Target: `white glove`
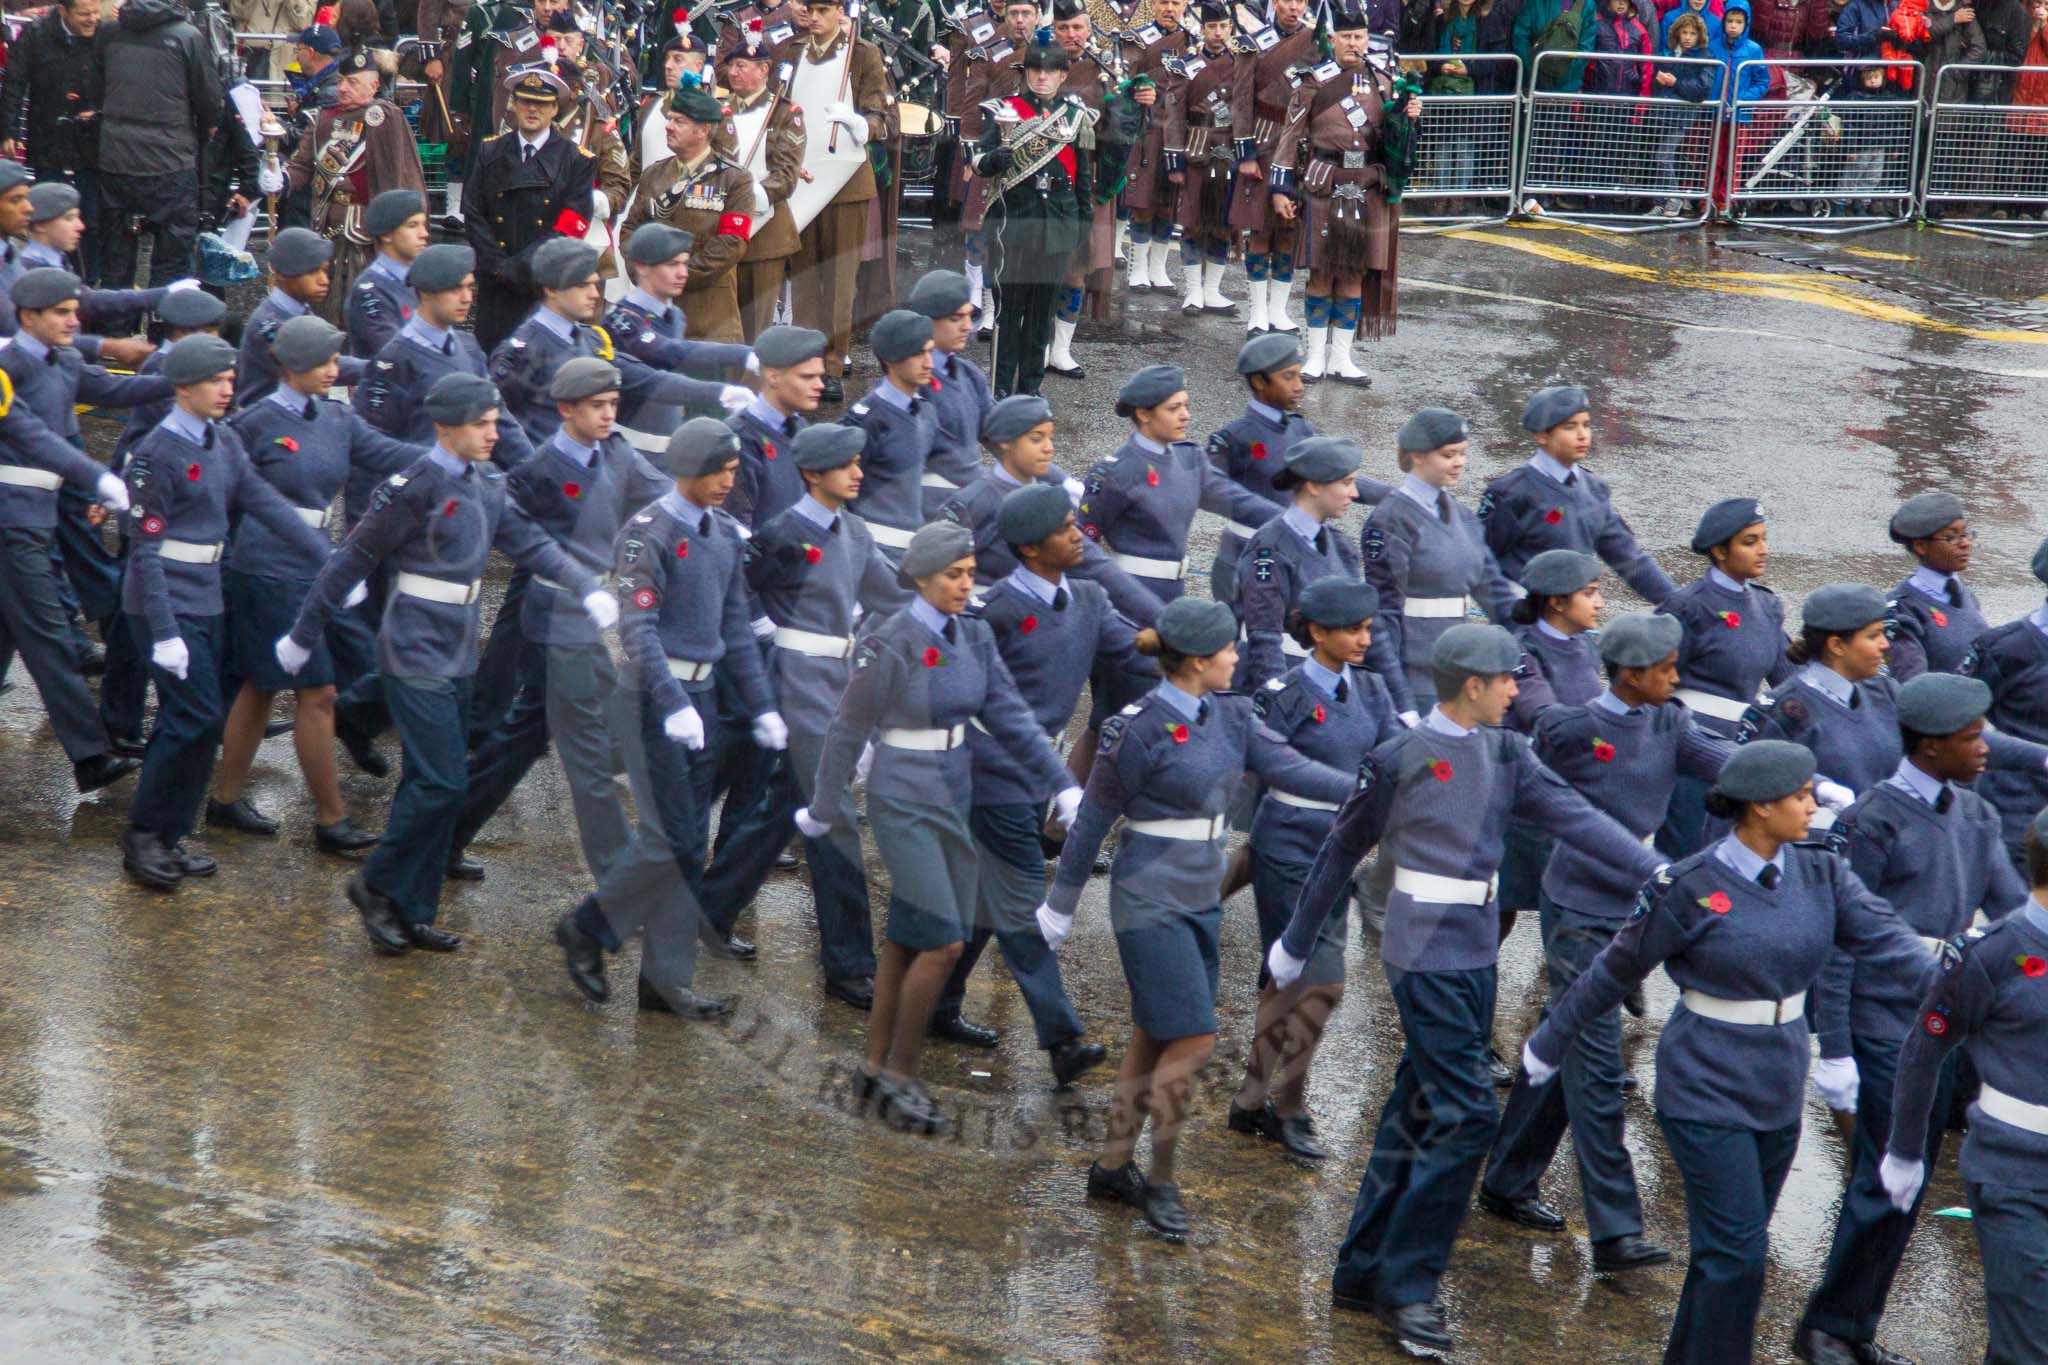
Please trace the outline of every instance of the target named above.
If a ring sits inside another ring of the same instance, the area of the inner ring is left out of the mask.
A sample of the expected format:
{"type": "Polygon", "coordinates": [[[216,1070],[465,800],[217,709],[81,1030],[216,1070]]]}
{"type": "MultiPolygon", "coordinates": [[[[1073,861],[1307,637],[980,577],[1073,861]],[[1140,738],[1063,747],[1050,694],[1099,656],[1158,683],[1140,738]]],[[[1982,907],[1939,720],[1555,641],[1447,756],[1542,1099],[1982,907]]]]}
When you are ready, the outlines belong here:
{"type": "Polygon", "coordinates": [[[1925,1162],[1903,1160],[1887,1153],[1880,1162],[1880,1181],[1894,1207],[1903,1213],[1911,1210],[1924,1184],[1926,1171],[1925,1162]]]}
{"type": "Polygon", "coordinates": [[[182,681],[187,678],[190,661],[189,648],[180,636],[157,642],[153,645],[151,656],[153,663],[182,681]]]}
{"type": "Polygon", "coordinates": [[[275,655],[281,668],[289,675],[295,675],[303,668],[310,658],[312,651],[298,644],[287,634],[279,637],[274,646],[275,655]]]}
{"type": "Polygon", "coordinates": [[[1053,800],[1053,808],[1056,819],[1063,830],[1071,830],[1078,812],[1082,798],[1082,790],[1077,786],[1068,786],[1057,793],[1053,800]]]}
{"type": "Polygon", "coordinates": [[[1042,936],[1050,949],[1057,952],[1070,935],[1073,919],[1072,914],[1063,914],[1052,909],[1049,904],[1042,902],[1035,912],[1035,917],[1042,936]]]}
{"type": "Polygon", "coordinates": [[[688,750],[697,751],[704,748],[706,739],[703,721],[700,713],[693,706],[686,706],[664,719],[664,732],[672,740],[681,744],[688,750]]]}
{"type": "Polygon", "coordinates": [[[751,728],[752,736],[758,747],[773,751],[786,750],[788,739],[788,727],[777,711],[769,711],[756,717],[751,728]]]}
{"type": "Polygon", "coordinates": [[[774,203],[763,185],[756,180],[753,195],[753,205],[756,217],[764,220],[772,215],[774,210],[774,203]]]}
{"type": "Polygon", "coordinates": [[[1814,789],[1815,800],[1820,805],[1836,811],[1845,809],[1855,802],[1855,793],[1846,787],[1824,778],[1816,781],[1814,789]]]}
{"type": "Polygon", "coordinates": [[[284,191],[286,183],[282,170],[268,163],[259,168],[257,183],[258,188],[264,195],[274,195],[284,191]]]}
{"type": "Polygon", "coordinates": [[[744,367],[747,372],[757,375],[761,373],[761,364],[756,353],[750,350],[744,367]]]}
{"type": "Polygon", "coordinates": [[[201,281],[193,277],[186,277],[171,282],[166,287],[167,292],[176,292],[201,288],[201,281]]]}
{"type": "Polygon", "coordinates": [[[1521,1063],[1532,1086],[1543,1086],[1556,1076],[1558,1068],[1545,1063],[1535,1054],[1529,1042],[1525,1041],[1521,1054],[1521,1063]]]}
{"type": "Polygon", "coordinates": [[[864,747],[855,767],[855,778],[857,782],[865,783],[867,779],[875,757],[875,750],[872,742],[868,742],[864,747]]]}
{"type": "Polygon", "coordinates": [[[1419,726],[1421,717],[1417,711],[1410,709],[1399,713],[1399,718],[1406,727],[1411,729],[1419,726]]]}
{"type": "Polygon", "coordinates": [[[808,807],[802,807],[795,812],[794,820],[799,832],[809,839],[820,839],[826,836],[832,828],[830,824],[820,822],[812,818],[808,807]]]}
{"type": "Polygon", "coordinates": [[[1851,1112],[1856,1111],[1860,1080],[1857,1064],[1853,1057],[1829,1058],[1822,1057],[1812,1067],[1812,1082],[1832,1111],[1851,1112]]]}
{"type": "Polygon", "coordinates": [[[607,591],[599,588],[584,596],[582,602],[585,611],[600,630],[609,629],[618,622],[620,613],[617,599],[607,591]]]}
{"type": "Polygon", "coordinates": [[[1286,950],[1283,939],[1276,938],[1267,956],[1266,962],[1267,970],[1275,985],[1283,989],[1290,987],[1298,980],[1307,960],[1294,957],[1286,950]]]}
{"type": "Polygon", "coordinates": [[[726,384],[721,387],[719,401],[729,416],[735,416],[746,408],[754,399],[754,391],[744,385],[726,384]]]}
{"type": "Polygon", "coordinates": [[[366,583],[358,582],[343,599],[342,605],[343,609],[349,609],[360,605],[368,600],[368,591],[366,583]]]}
{"type": "Polygon", "coordinates": [[[94,487],[100,502],[114,513],[126,512],[130,506],[130,499],[124,481],[109,471],[98,476],[94,487]]]}
{"type": "Polygon", "coordinates": [[[827,111],[828,122],[845,128],[858,145],[864,145],[868,136],[868,124],[866,118],[846,102],[838,102],[829,107],[827,111]]]}

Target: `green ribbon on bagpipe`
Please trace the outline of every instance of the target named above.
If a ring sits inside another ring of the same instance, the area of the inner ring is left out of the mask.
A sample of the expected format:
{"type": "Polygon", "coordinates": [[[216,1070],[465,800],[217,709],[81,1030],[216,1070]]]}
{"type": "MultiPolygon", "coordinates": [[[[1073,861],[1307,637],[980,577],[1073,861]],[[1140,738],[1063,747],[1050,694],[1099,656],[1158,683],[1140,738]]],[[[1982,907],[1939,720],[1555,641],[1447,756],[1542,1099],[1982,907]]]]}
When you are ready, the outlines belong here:
{"type": "Polygon", "coordinates": [[[1389,205],[1400,204],[1412,170],[1416,137],[1415,121],[1406,116],[1405,106],[1409,99],[1422,95],[1422,82],[1414,73],[1402,72],[1394,81],[1390,98],[1386,106],[1380,140],[1380,153],[1387,179],[1386,198],[1389,205]]]}

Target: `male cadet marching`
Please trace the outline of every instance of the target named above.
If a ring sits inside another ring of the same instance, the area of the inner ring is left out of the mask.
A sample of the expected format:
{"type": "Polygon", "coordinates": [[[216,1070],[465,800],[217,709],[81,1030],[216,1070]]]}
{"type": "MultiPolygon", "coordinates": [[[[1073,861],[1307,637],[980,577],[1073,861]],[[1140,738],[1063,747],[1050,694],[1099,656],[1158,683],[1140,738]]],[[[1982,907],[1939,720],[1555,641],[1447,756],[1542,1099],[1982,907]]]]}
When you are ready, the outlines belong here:
{"type": "Polygon", "coordinates": [[[396,571],[379,635],[379,666],[385,697],[404,746],[404,765],[382,839],[346,889],[377,951],[393,956],[414,947],[442,953],[459,948],[460,938],[434,927],[451,835],[466,788],[465,741],[482,575],[494,546],[528,571],[567,584],[600,630],[617,622],[617,606],[598,576],[583,568],[511,503],[504,476],[486,463],[497,438],[498,394],[487,379],[452,372],[438,379],[424,400],[435,429],[435,445],[410,469],[379,484],[368,513],[318,577],[290,632],[275,643],[278,660],[287,675],[303,667],[332,616],[387,559],[396,571]]]}
{"type": "Polygon", "coordinates": [[[985,219],[993,183],[989,177],[973,171],[971,161],[982,140],[989,101],[1005,101],[1024,90],[1024,80],[1017,56],[1032,43],[1040,12],[1036,0],[1006,0],[1001,9],[1003,28],[964,52],[964,62],[957,61],[948,80],[949,101],[956,86],[963,91],[958,122],[958,158],[968,175],[960,222],[964,245],[964,272],[970,283],[972,305],[982,319],[982,333],[989,332],[991,312],[984,303],[992,300],[992,286],[985,286],[987,242],[985,219]]]}
{"type": "MultiPolygon", "coordinates": [[[[638,994],[640,1007],[702,1020],[730,1013],[730,1002],[698,995],[691,988],[700,925],[710,803],[719,744],[719,683],[726,674],[751,718],[752,739],[761,749],[779,753],[789,741],[754,637],[742,564],[747,545],[745,531],[719,509],[739,470],[739,441],[727,427],[711,418],[694,418],[677,429],[663,458],[674,482],[618,532],[612,562],[623,609],[619,633],[625,661],[609,714],[624,753],[640,818],[636,837],[599,877],[597,891],[556,925],[572,979],[589,998],[604,1001],[603,950],[618,952],[635,928],[648,930],[638,994]]],[[[598,776],[610,787],[609,741],[598,776]]]]}
{"type": "Polygon", "coordinates": [[[862,492],[856,506],[891,562],[899,561],[916,530],[925,524],[923,478],[927,460],[939,437],[938,417],[930,389],[933,329],[931,319],[903,308],[884,314],[872,328],[870,341],[884,374],[869,394],[850,408],[842,421],[865,431],[862,492]]]}
{"type": "Polygon", "coordinates": [[[1177,180],[1165,209],[1183,228],[1181,253],[1185,282],[1183,313],[1235,312],[1235,304],[1220,292],[1234,235],[1227,221],[1233,185],[1233,83],[1249,78],[1251,45],[1233,38],[1234,23],[1229,6],[1220,0],[1203,0],[1198,9],[1202,35],[1198,47],[1180,60],[1187,79],[1166,108],[1168,180],[1177,180]]]}
{"type": "MultiPolygon", "coordinates": [[[[616,350],[657,370],[695,374],[690,401],[691,407],[729,410],[754,399],[751,389],[724,382],[725,374],[751,367],[752,353],[745,345],[689,338],[685,308],[679,304],[693,269],[691,233],[662,223],[646,223],[634,232],[624,254],[634,284],[606,316],[604,327],[616,350]]],[[[676,405],[638,399],[622,403],[618,416],[621,431],[641,452],[658,458],[684,414],[676,405]]]]}
{"type": "Polygon", "coordinates": [[[927,459],[923,477],[925,518],[930,521],[961,488],[981,473],[980,428],[994,402],[987,376],[965,353],[974,336],[975,324],[969,282],[962,273],[937,269],[922,276],[903,303],[905,309],[931,319],[933,340],[929,397],[938,421],[938,437],[927,459]]]}
{"type": "Polygon", "coordinates": [[[735,344],[742,340],[735,266],[745,254],[756,216],[753,178],[741,167],[719,157],[712,144],[725,118],[716,97],[702,85],[684,84],[670,97],[667,114],[668,144],[674,154],[645,173],[624,226],[630,248],[632,235],[645,223],[660,223],[689,232],[693,238],[687,279],[680,302],[691,336],[735,344]]]}
{"type": "MultiPolygon", "coordinates": [[[[275,235],[266,254],[273,287],[246,319],[236,363],[236,402],[245,406],[266,397],[277,385],[278,371],[269,349],[273,338],[284,322],[318,308],[329,296],[334,243],[306,228],[286,228],[275,235]]],[[[346,387],[359,381],[364,363],[360,358],[343,357],[338,382],[346,387]]]]}
{"type": "MultiPolygon", "coordinates": [[[[1301,372],[1305,360],[1297,336],[1284,333],[1254,336],[1239,349],[1237,371],[1250,393],[1242,414],[1209,436],[1205,449],[1210,462],[1239,485],[1281,508],[1287,500],[1273,485],[1293,444],[1316,434],[1312,423],[1297,410],[1304,388],[1301,372]]],[[[1237,561],[1257,527],[1230,520],[1221,531],[1211,577],[1211,592],[1219,601],[1235,602],[1237,561]]]]}
{"type": "Polygon", "coordinates": [[[1295,333],[1299,326],[1286,314],[1301,228],[1299,221],[1280,217],[1272,207],[1270,179],[1274,153],[1288,117],[1288,106],[1299,77],[1322,59],[1315,25],[1305,22],[1308,0],[1272,0],[1270,24],[1243,35],[1252,52],[1239,65],[1232,88],[1230,125],[1237,174],[1229,215],[1229,228],[1249,234],[1244,251],[1250,298],[1246,330],[1252,335],[1268,330],[1295,333]]]}
{"type": "Polygon", "coordinates": [[[1168,180],[1169,173],[1184,179],[1182,147],[1168,155],[1168,131],[1178,116],[1169,108],[1182,98],[1186,81],[1181,59],[1189,44],[1182,23],[1186,0],[1150,0],[1151,21],[1118,37],[1124,80],[1131,85],[1133,101],[1144,111],[1144,130],[1131,150],[1124,193],[1130,224],[1129,288],[1134,292],[1169,291],[1174,287],[1167,265],[1172,252],[1173,216],[1180,187],[1168,180]]]}
{"type": "Polygon", "coordinates": [[[1235,577],[1237,617],[1246,637],[1236,689],[1250,693],[1284,672],[1309,653],[1289,631],[1290,619],[1307,584],[1326,578],[1361,579],[1360,553],[1334,525],[1357,499],[1356,478],[1363,454],[1356,443],[1345,437],[1315,436],[1291,445],[1273,482],[1274,488],[1292,500],[1286,509],[1257,529],[1247,542],[1235,577]]]}
{"type": "Polygon", "coordinates": [[[538,300],[538,288],[531,275],[532,257],[538,246],[559,237],[581,240],[591,221],[596,163],[592,154],[553,134],[552,119],[565,87],[559,77],[544,68],[520,72],[510,79],[512,131],[483,139],[474,156],[462,211],[469,242],[477,254],[480,291],[475,328],[478,342],[488,353],[515,328],[538,300]]]}
{"type": "Polygon", "coordinates": [[[750,342],[773,324],[776,307],[800,239],[787,201],[805,174],[807,135],[802,109],[782,91],[770,88],[769,80],[775,57],[759,30],[750,30],[743,43],[724,57],[721,64],[728,93],[726,128],[733,144],[721,151],[737,166],[751,170],[755,149],[760,148],[765,175],[756,179],[752,229],[742,259],[735,268],[742,331],[750,342]]]}
{"type": "Polygon", "coordinates": [[[162,376],[175,388],[174,410],[132,450],[125,475],[131,501],[122,607],[139,645],[147,640],[159,705],[122,842],[125,869],[142,885],[158,890],[175,890],[183,877],[212,875],[216,862],[183,846],[200,813],[225,718],[220,692],[226,643],[220,563],[232,516],[254,516],[270,531],[309,555],[325,557],[331,547],[274,488],[255,473],[238,436],[222,421],[234,403],[236,351],[219,337],[201,334],[180,340],[165,359],[162,376]]]}
{"type": "MultiPolygon", "coordinates": [[[[808,31],[790,62],[784,89],[791,100],[806,109],[807,135],[842,153],[866,147],[869,142],[886,136],[892,100],[879,47],[857,36],[841,0],[806,0],[808,31]]],[[[871,163],[863,162],[830,202],[800,234],[798,250],[790,263],[794,321],[828,335],[824,401],[835,405],[844,399],[841,375],[852,343],[854,303],[861,252],[867,233],[868,205],[879,193],[871,163]]]]}
{"type": "Polygon", "coordinates": [[[413,315],[418,305],[418,294],[406,276],[412,264],[431,242],[425,194],[407,189],[393,189],[378,194],[363,212],[363,228],[375,250],[349,292],[344,310],[348,353],[363,360],[375,355],[413,315]]]}
{"type": "Polygon", "coordinates": [[[741,470],[726,506],[731,515],[751,529],[763,526],[803,496],[805,484],[791,456],[793,443],[819,405],[823,387],[823,359],[827,338],[813,329],[776,325],[759,334],[753,348],[760,367],[760,392],[727,422],[741,441],[741,470]]]}
{"type": "MultiPolygon", "coordinates": [[[[85,234],[79,190],[59,180],[45,180],[27,189],[27,238],[8,267],[0,267],[0,300],[13,280],[37,265],[68,270],[85,234]]],[[[168,286],[137,289],[112,289],[83,287],[79,302],[81,333],[74,344],[89,362],[116,365],[137,364],[148,354],[148,343],[139,337],[99,337],[92,332],[129,329],[139,315],[158,306],[168,294],[168,286]]],[[[0,304],[0,334],[10,335],[14,332],[12,303],[0,304]]]]}

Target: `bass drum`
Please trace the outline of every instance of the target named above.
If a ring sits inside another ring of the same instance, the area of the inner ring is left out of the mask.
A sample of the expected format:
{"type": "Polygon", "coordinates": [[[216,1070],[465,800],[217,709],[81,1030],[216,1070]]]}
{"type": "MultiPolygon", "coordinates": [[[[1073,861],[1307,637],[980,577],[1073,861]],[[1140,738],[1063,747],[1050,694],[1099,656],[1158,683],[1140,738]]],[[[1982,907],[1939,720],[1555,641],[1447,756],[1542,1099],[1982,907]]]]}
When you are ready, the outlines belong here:
{"type": "Polygon", "coordinates": [[[897,105],[902,137],[901,175],[903,199],[928,204],[935,196],[938,165],[938,144],[944,121],[936,111],[922,104],[905,101],[897,105]]]}

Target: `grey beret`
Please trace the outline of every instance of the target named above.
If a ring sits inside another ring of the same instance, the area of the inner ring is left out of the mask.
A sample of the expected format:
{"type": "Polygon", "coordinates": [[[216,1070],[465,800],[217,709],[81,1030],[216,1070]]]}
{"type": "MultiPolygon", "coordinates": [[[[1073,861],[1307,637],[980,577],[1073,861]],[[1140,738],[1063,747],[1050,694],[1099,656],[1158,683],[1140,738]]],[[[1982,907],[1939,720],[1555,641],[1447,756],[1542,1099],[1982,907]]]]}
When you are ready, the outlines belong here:
{"type": "Polygon", "coordinates": [[[866,433],[863,428],[833,423],[822,423],[805,427],[798,432],[792,443],[792,457],[798,469],[818,472],[843,467],[860,457],[865,445],[866,433]]]}
{"type": "Polygon", "coordinates": [[[437,424],[455,426],[475,421],[485,413],[502,405],[498,389],[488,379],[463,372],[450,372],[437,379],[427,392],[424,406],[430,420],[437,424]]]}
{"type": "Polygon", "coordinates": [[[271,272],[275,277],[290,278],[314,273],[331,261],[333,254],[333,242],[305,228],[291,227],[278,232],[268,247],[268,261],[271,272]]]}
{"type": "Polygon", "coordinates": [[[1617,668],[1644,668],[1654,666],[1672,655],[1682,642],[1684,628],[1675,616],[1655,613],[1633,613],[1618,617],[1601,630],[1599,640],[1599,653],[1604,662],[1617,668]]]}
{"type": "Polygon", "coordinates": [[[163,376],[175,386],[200,382],[234,369],[237,361],[237,349],[220,337],[202,333],[183,338],[174,343],[166,355],[162,367],[163,376]]]}
{"type": "Polygon", "coordinates": [[[2048,807],[2044,807],[2043,811],[2035,816],[2030,825],[2030,829],[2038,843],[2048,846],[2048,807]]]}
{"type": "Polygon", "coordinates": [[[928,272],[917,281],[910,294],[903,302],[904,308],[932,319],[949,316],[972,301],[972,289],[965,275],[956,271],[940,269],[928,272]]]}
{"type": "Polygon", "coordinates": [[[1406,453],[1423,453],[1468,439],[1469,433],[1465,419],[1448,409],[1431,407],[1420,410],[1408,419],[1400,428],[1397,439],[1399,451],[1406,453]]]}
{"type": "Polygon", "coordinates": [[[923,525],[913,536],[900,564],[899,578],[906,581],[915,581],[938,573],[956,562],[973,554],[973,535],[968,528],[950,520],[940,520],[923,525]]]}
{"type": "Polygon", "coordinates": [[[319,317],[309,313],[291,318],[278,329],[272,344],[273,356],[280,370],[287,373],[301,372],[315,368],[339,353],[345,339],[344,334],[319,317]]]}
{"type": "Polygon", "coordinates": [[[470,246],[459,244],[437,244],[428,247],[412,262],[407,275],[408,282],[417,293],[437,293],[459,288],[465,278],[475,272],[475,252],[470,246]]]}
{"type": "Polygon", "coordinates": [[[1480,676],[1493,676],[1512,673],[1520,666],[1523,650],[1513,635],[1498,626],[1479,623],[1465,623],[1451,627],[1437,641],[1432,652],[1432,666],[1434,670],[1480,676]]]}
{"type": "Polygon", "coordinates": [[[549,398],[555,401],[579,401],[602,393],[618,391],[622,388],[623,378],[619,369],[609,362],[595,356],[580,356],[564,362],[555,373],[549,388],[549,398]]]}
{"type": "Polygon", "coordinates": [[[78,277],[67,270],[51,267],[37,267],[29,270],[14,280],[10,290],[10,298],[17,309],[46,309],[68,300],[81,298],[83,284],[78,277]]]}
{"type": "Polygon", "coordinates": [[[1759,502],[1751,497],[1736,497],[1719,501],[1710,506],[1700,520],[1691,542],[1691,551],[1704,555],[1710,548],[1729,542],[1749,526],[1763,522],[1765,518],[1759,502]]]}
{"type": "Polygon", "coordinates": [[[905,309],[896,309],[883,314],[873,325],[870,338],[872,349],[882,364],[892,364],[917,355],[932,338],[933,330],[930,317],[905,309]]]}
{"type": "Polygon", "coordinates": [[[1178,366],[1154,365],[1139,369],[1122,387],[1117,395],[1117,404],[1134,410],[1159,406],[1188,387],[1184,371],[1178,366]]]}
{"type": "Polygon", "coordinates": [[[0,194],[21,186],[31,184],[31,178],[26,166],[21,162],[10,160],[0,160],[0,194]]]}
{"type": "Polygon", "coordinates": [[[1297,334],[1290,332],[1266,332],[1252,338],[1241,347],[1237,360],[1237,373],[1241,376],[1267,373],[1305,362],[1305,356],[1297,334]]]}
{"type": "Polygon", "coordinates": [[[1017,439],[1036,426],[1054,420],[1053,411],[1048,401],[1036,394],[1014,394],[996,402],[982,419],[980,435],[983,442],[999,442],[1017,439]]]}
{"type": "Polygon", "coordinates": [[[741,447],[738,435],[722,422],[711,417],[694,417],[682,423],[670,437],[661,465],[672,478],[689,479],[715,473],[741,458],[741,447]]]}
{"type": "Polygon", "coordinates": [[[2035,551],[2030,562],[2030,570],[2036,578],[2044,583],[2048,583],[2048,539],[2045,539],[2035,551]]]}
{"type": "Polygon", "coordinates": [[[1332,575],[1313,580],[1302,591],[1297,603],[1303,619],[1313,624],[1326,627],[1346,627],[1358,625],[1375,615],[1379,606],[1379,595],[1371,585],[1361,580],[1332,575]]]}
{"type": "Polygon", "coordinates": [[[1527,400],[1521,421],[1526,431],[1539,434],[1546,432],[1581,412],[1589,412],[1591,405],[1586,391],[1577,385],[1559,385],[1540,389],[1527,400]]]}
{"type": "Polygon", "coordinates": [[[1838,634],[1851,634],[1883,619],[1886,614],[1886,598],[1879,590],[1862,584],[1836,583],[1822,586],[1807,597],[1802,607],[1802,628],[1838,634]]]}
{"type": "Polygon", "coordinates": [[[1900,689],[1896,701],[1898,721],[1902,728],[1924,735],[1942,736],[1956,734],[1987,713],[1992,703],[1992,692],[1988,684],[1977,678],[1948,673],[1931,672],[1917,675],[1900,689]]]}
{"type": "Polygon", "coordinates": [[[1360,448],[1351,438],[1334,436],[1312,436],[1297,442],[1284,455],[1282,468],[1273,475],[1272,484],[1275,489],[1285,491],[1303,482],[1332,483],[1349,478],[1357,473],[1364,457],[1360,448]]]}
{"type": "Polygon", "coordinates": [[[39,223],[56,219],[82,202],[79,190],[61,181],[51,180],[35,183],[30,192],[30,223],[39,223]]]}
{"type": "Polygon", "coordinates": [[[1738,747],[1725,763],[1712,789],[1733,802],[1770,802],[1792,795],[1814,777],[1816,762],[1812,752],[1803,745],[1777,740],[1756,740],[1738,747]]]}
{"type": "Polygon", "coordinates": [[[373,198],[364,213],[364,227],[372,239],[392,232],[403,226],[411,217],[427,213],[425,197],[420,192],[408,189],[392,189],[380,193],[373,198]]]}
{"type": "Polygon", "coordinates": [[[577,239],[554,237],[536,249],[532,258],[531,272],[536,285],[543,289],[564,289],[581,285],[598,271],[599,251],[577,239]]]}
{"type": "Polygon", "coordinates": [[[1888,531],[1891,539],[1900,544],[1935,535],[1954,522],[1966,518],[1966,510],[1960,498],[1946,491],[1934,491],[1916,495],[1901,505],[1890,520],[1888,531]]]}
{"type": "Polygon", "coordinates": [[[1183,596],[1168,604],[1156,620],[1156,628],[1163,645],[1179,654],[1191,657],[1206,657],[1218,653],[1238,638],[1238,621],[1229,606],[1215,600],[1183,596]]]}
{"type": "Polygon", "coordinates": [[[1569,596],[1599,579],[1603,568],[1602,561],[1594,555],[1566,549],[1545,550],[1531,558],[1524,567],[1521,583],[1530,595],[1538,597],[1569,596]]]}
{"type": "Polygon", "coordinates": [[[999,510],[999,533],[1006,544],[1017,546],[1034,544],[1059,531],[1073,510],[1072,502],[1063,488],[1054,484],[1034,483],[1011,491],[1002,499],[999,510]]]}
{"type": "Polygon", "coordinates": [[[630,263],[645,265],[664,263],[692,250],[694,243],[694,233],[665,223],[651,222],[642,225],[634,231],[627,247],[627,256],[630,263]]]}
{"type": "Polygon", "coordinates": [[[787,368],[824,355],[828,340],[823,333],[813,329],[788,325],[776,325],[763,330],[755,340],[753,348],[758,362],[764,367],[787,368]]]}
{"type": "Polygon", "coordinates": [[[183,288],[168,291],[154,310],[155,316],[166,326],[190,330],[218,325],[226,316],[226,304],[222,299],[200,288],[183,288]]]}

